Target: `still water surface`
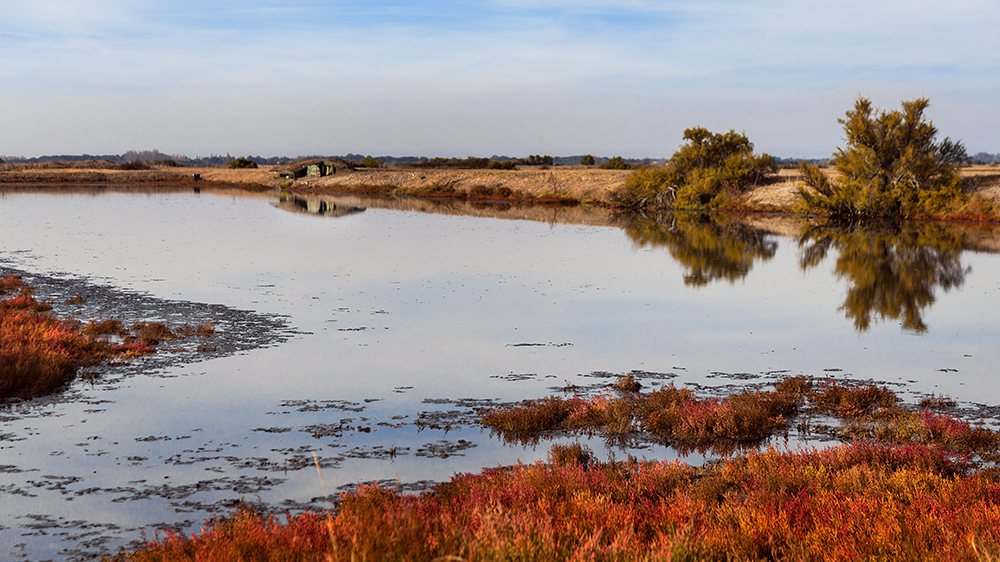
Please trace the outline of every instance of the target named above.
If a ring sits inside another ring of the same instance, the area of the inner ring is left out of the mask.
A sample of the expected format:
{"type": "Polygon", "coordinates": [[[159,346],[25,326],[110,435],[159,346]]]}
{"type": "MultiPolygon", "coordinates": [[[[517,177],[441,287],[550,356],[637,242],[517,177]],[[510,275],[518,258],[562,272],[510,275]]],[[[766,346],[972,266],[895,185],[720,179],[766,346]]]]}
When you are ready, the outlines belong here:
{"type": "MultiPolygon", "coordinates": [[[[215,304],[281,317],[292,332],[284,343],[75,385],[64,398],[9,405],[0,412],[0,558],[69,559],[110,551],[167,526],[191,531],[212,515],[228,513],[236,499],[280,509],[330,506],[323,497],[361,482],[380,481],[408,489],[488,466],[545,459],[549,445],[505,445],[473,422],[474,407],[562,393],[569,384],[591,393],[623,374],[638,370],[647,388],[671,382],[710,394],[737,385],[773,383],[778,377],[800,374],[889,383],[910,404],[929,393],[945,394],[965,404],[999,405],[1000,266],[994,233],[930,226],[844,231],[764,217],[749,223],[716,214],[613,219],[599,213],[580,224],[560,223],[570,211],[553,211],[549,222],[475,217],[387,209],[359,200],[299,200],[231,191],[141,192],[91,190],[73,193],[27,191],[0,193],[0,271],[16,270],[106,286],[159,299],[215,304]],[[324,488],[317,477],[313,453],[323,467],[324,488]]],[[[626,453],[648,458],[679,458],[679,452],[642,443],[626,453]]],[[[823,445],[817,438],[792,433],[788,446],[823,445]]],[[[582,439],[605,458],[610,452],[598,439],[582,439]]]]}

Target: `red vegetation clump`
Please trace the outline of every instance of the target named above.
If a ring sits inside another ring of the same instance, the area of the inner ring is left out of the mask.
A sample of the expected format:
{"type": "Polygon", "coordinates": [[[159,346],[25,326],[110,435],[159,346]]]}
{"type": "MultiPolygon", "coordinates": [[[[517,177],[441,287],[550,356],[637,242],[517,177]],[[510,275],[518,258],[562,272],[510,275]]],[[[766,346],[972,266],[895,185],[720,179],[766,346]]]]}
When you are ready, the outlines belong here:
{"type": "MultiPolygon", "coordinates": [[[[175,339],[179,337],[162,323],[137,323],[130,328],[138,334],[134,337],[119,320],[92,321],[81,327],[78,322],[63,321],[46,314],[52,308],[48,304],[40,303],[32,296],[33,288],[24,284],[19,276],[0,277],[0,295],[12,293],[16,294],[0,300],[0,401],[14,397],[31,398],[54,392],[73,379],[81,368],[94,365],[106,360],[136,357],[156,352],[152,346],[164,339],[175,339]],[[121,338],[120,344],[99,337],[109,335],[121,338]]],[[[196,327],[188,327],[193,335],[207,336],[215,332],[210,323],[196,327]]]]}
{"type": "Polygon", "coordinates": [[[587,400],[576,397],[566,399],[551,397],[488,413],[481,421],[510,437],[536,432],[555,431],[601,431],[612,434],[623,434],[642,429],[664,438],[687,443],[707,443],[722,439],[738,441],[765,439],[776,430],[788,426],[785,417],[796,413],[800,399],[796,394],[777,392],[757,392],[738,394],[724,398],[698,399],[689,389],[678,389],[671,384],[646,394],[633,393],[617,398],[603,395],[587,400]]]}
{"type": "Polygon", "coordinates": [[[57,389],[74,376],[79,367],[96,363],[108,353],[108,344],[88,337],[73,328],[68,324],[53,318],[35,313],[29,309],[16,309],[0,307],[0,399],[16,396],[31,397],[43,395],[57,389]]]}

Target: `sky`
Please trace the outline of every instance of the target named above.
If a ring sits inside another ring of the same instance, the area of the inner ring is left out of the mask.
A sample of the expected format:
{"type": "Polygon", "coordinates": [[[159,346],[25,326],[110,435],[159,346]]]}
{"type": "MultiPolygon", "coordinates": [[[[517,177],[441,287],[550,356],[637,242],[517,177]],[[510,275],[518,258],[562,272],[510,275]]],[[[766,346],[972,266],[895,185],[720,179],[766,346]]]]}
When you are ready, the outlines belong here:
{"type": "Polygon", "coordinates": [[[293,1],[240,0],[0,0],[0,155],[115,154],[144,149],[189,156],[220,154],[275,156],[360,154],[463,157],[591,154],[635,158],[669,157],[683,141],[683,131],[690,126],[745,133],[758,150],[782,157],[827,157],[844,142],[838,121],[861,95],[883,109],[895,109],[904,99],[930,98],[928,114],[943,137],[962,140],[970,153],[1000,151],[1000,0],[665,0],[565,0],[293,1]]]}

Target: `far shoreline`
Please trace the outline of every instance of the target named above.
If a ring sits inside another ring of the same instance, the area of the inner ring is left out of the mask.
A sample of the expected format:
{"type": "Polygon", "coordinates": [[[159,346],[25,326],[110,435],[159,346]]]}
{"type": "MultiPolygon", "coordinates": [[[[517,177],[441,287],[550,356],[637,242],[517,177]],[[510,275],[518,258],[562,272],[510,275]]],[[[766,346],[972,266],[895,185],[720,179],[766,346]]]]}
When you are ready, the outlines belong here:
{"type": "MultiPolygon", "coordinates": [[[[610,194],[623,185],[631,170],[603,170],[595,166],[523,166],[516,170],[442,169],[398,167],[342,169],[326,176],[310,175],[292,179],[281,176],[284,166],[264,166],[248,169],[234,169],[218,167],[185,167],[151,166],[147,169],[129,170],[96,167],[42,166],[3,163],[0,167],[0,189],[64,186],[96,187],[104,185],[138,185],[154,187],[233,187],[255,191],[279,191],[367,196],[401,196],[441,200],[457,200],[483,203],[613,207],[610,194]]],[[[785,168],[768,182],[750,189],[730,207],[715,210],[740,213],[766,213],[799,214],[798,188],[803,184],[798,170],[785,168]]],[[[1000,208],[1000,167],[987,165],[962,167],[962,175],[971,187],[967,191],[991,200],[1000,208]]],[[[942,216],[926,218],[933,220],[988,223],[1000,222],[999,216],[942,216]]]]}

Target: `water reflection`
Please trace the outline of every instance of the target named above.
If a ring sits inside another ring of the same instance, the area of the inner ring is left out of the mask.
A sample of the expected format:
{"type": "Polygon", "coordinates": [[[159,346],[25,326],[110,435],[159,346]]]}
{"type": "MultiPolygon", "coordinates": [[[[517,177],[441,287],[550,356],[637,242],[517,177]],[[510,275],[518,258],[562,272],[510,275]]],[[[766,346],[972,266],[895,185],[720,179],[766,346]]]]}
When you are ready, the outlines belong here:
{"type": "Polygon", "coordinates": [[[277,208],[288,211],[331,217],[340,217],[363,212],[366,208],[358,206],[343,204],[332,198],[311,194],[299,194],[282,192],[274,204],[277,208]]]}
{"type": "Polygon", "coordinates": [[[937,289],[948,290],[961,287],[972,268],[962,266],[960,258],[966,235],[964,231],[936,224],[895,224],[875,226],[806,226],[798,238],[800,267],[805,271],[814,268],[823,262],[831,248],[838,251],[834,272],[839,279],[847,281],[849,286],[844,303],[839,309],[852,319],[857,330],[863,333],[870,328],[873,320],[900,320],[904,329],[923,334],[929,328],[923,319],[923,311],[934,303],[937,289]]]}
{"type": "Polygon", "coordinates": [[[733,283],[746,277],[752,268],[755,260],[767,261],[774,257],[778,247],[777,238],[731,215],[715,213],[659,213],[651,216],[643,213],[623,213],[615,216],[616,223],[622,227],[630,239],[638,246],[664,247],[687,270],[683,280],[687,286],[701,287],[717,280],[724,280],[733,283]]]}

